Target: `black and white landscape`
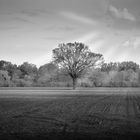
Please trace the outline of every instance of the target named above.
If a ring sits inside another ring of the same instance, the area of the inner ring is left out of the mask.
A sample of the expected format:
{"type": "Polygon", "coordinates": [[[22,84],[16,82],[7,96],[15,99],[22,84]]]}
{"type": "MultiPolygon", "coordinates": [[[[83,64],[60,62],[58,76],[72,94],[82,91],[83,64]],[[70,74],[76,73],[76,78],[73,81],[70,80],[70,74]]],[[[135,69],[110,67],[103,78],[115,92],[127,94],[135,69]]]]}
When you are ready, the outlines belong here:
{"type": "Polygon", "coordinates": [[[46,140],[65,140],[106,139],[123,140],[140,139],[140,59],[139,55],[140,51],[140,0],[0,0],[0,139],[5,140],[29,140],[33,139],[46,140]]]}

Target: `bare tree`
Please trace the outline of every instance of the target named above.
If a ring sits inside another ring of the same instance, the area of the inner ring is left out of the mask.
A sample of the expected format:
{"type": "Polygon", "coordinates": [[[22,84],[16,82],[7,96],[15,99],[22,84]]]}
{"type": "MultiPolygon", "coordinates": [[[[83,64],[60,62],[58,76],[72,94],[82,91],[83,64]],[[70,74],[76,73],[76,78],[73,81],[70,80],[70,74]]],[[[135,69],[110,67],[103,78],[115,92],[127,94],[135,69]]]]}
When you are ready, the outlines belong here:
{"type": "Polygon", "coordinates": [[[77,88],[76,87],[76,85],[77,79],[81,77],[84,71],[86,71],[88,68],[97,66],[98,65],[102,62],[103,62],[103,58],[101,54],[97,54],[90,51],[90,50],[87,46],[82,43],[74,42],[76,43],[59,44],[58,47],[53,50],[53,58],[55,63],[58,64],[59,67],[62,68],[69,74],[73,81],[73,89],[77,88]]]}

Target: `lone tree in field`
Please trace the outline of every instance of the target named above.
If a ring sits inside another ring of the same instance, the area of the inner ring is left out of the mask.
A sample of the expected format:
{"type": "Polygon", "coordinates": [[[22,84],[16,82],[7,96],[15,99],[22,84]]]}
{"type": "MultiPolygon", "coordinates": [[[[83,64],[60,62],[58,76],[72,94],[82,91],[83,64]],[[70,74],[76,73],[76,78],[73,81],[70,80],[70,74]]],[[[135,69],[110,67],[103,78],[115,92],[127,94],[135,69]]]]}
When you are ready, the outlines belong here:
{"type": "Polygon", "coordinates": [[[81,77],[84,71],[86,71],[88,68],[97,66],[100,63],[98,62],[102,62],[103,58],[101,54],[97,54],[90,51],[90,50],[87,46],[82,43],[74,42],[76,43],[59,44],[58,47],[53,50],[53,58],[55,63],[58,64],[59,67],[63,69],[69,74],[73,81],[73,89],[77,88],[76,87],[76,85],[77,79],[81,77]]]}

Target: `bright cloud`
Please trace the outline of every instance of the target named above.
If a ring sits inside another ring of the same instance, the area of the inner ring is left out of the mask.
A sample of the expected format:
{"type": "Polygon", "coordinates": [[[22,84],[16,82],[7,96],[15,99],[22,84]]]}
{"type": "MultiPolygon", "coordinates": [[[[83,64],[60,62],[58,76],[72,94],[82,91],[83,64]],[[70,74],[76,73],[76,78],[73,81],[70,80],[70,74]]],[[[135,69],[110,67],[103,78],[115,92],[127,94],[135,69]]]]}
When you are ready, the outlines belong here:
{"type": "Polygon", "coordinates": [[[133,45],[134,49],[136,49],[140,47],[140,37],[136,37],[138,38],[135,38],[134,43],[134,47],[133,45]]]}
{"type": "Polygon", "coordinates": [[[75,13],[69,12],[60,12],[60,15],[65,17],[66,18],[74,20],[85,24],[96,24],[96,21],[90,18],[85,17],[75,13]]]}
{"type": "Polygon", "coordinates": [[[140,37],[133,37],[129,39],[124,42],[123,45],[124,47],[128,47],[131,48],[136,49],[140,47],[140,37]]]}
{"type": "Polygon", "coordinates": [[[115,7],[111,5],[109,7],[109,11],[113,13],[117,18],[126,19],[132,21],[136,21],[136,19],[134,15],[129,12],[127,8],[125,8],[122,10],[118,9],[115,7]]]}

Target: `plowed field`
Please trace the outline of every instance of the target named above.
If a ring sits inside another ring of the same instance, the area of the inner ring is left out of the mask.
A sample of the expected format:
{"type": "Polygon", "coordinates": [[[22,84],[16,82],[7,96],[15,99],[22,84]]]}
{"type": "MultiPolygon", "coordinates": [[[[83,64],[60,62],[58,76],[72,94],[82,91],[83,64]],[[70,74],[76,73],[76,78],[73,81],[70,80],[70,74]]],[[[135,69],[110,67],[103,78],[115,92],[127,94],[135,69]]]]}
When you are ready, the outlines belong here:
{"type": "Polygon", "coordinates": [[[41,89],[33,90],[14,90],[16,89],[8,90],[4,89],[0,90],[0,137],[3,139],[12,139],[16,140],[27,139],[68,139],[121,139],[136,139],[140,139],[140,89],[136,88],[132,89],[131,88],[113,89],[107,89],[97,89],[70,90],[39,90],[41,89]]]}

